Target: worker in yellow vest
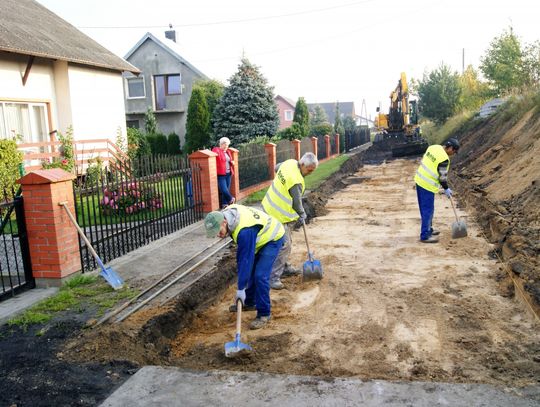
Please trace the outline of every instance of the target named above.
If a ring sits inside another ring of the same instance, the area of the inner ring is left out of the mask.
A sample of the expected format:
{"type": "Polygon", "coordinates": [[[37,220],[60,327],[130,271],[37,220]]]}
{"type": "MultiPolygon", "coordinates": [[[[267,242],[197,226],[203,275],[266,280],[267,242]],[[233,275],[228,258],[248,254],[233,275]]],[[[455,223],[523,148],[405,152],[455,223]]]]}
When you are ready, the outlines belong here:
{"type": "Polygon", "coordinates": [[[238,279],[235,304],[230,307],[230,311],[236,312],[236,305],[238,300],[242,300],[243,310],[248,311],[257,310],[256,319],[250,323],[250,329],[258,329],[267,324],[271,316],[270,287],[269,283],[272,266],[283,244],[285,231],[283,226],[279,221],[260,210],[242,205],[233,204],[221,211],[210,212],[205,218],[204,223],[208,237],[218,237],[223,238],[230,235],[237,246],[237,265],[238,279]]]}
{"type": "Polygon", "coordinates": [[[318,159],[313,153],[309,152],[303,155],[299,161],[292,159],[287,160],[276,166],[276,174],[272,183],[262,201],[262,205],[266,213],[272,216],[281,222],[285,227],[285,237],[283,246],[274,264],[270,280],[270,285],[272,289],[283,289],[284,285],[281,281],[281,277],[296,275],[301,273],[301,271],[291,266],[288,261],[292,246],[291,229],[295,222],[305,223],[307,216],[302,203],[302,196],[305,190],[305,186],[304,177],[312,173],[318,167],[318,159]]]}
{"type": "Polygon", "coordinates": [[[434,211],[434,198],[440,187],[444,189],[444,193],[450,198],[452,197],[452,191],[448,185],[448,173],[450,165],[450,157],[457,153],[460,147],[458,140],[454,138],[450,138],[442,145],[432,145],[427,149],[417,170],[414,178],[416,185],[417,196],[421,217],[421,228],[420,241],[424,243],[437,243],[439,238],[435,238],[440,232],[432,228],[432,222],[434,211]]]}

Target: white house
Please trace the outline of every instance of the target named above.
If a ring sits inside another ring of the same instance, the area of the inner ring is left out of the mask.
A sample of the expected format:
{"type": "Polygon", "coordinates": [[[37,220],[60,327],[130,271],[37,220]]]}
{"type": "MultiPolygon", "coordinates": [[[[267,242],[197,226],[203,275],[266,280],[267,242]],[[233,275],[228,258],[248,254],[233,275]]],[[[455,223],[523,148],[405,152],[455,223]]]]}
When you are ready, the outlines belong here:
{"type": "Polygon", "coordinates": [[[106,49],[34,0],[1,0],[0,5],[0,139],[18,135],[23,143],[49,142],[57,131],[65,133],[71,125],[75,140],[107,139],[114,141],[119,131],[125,136],[125,115],[122,72],[140,73],[138,69],[106,49]]]}

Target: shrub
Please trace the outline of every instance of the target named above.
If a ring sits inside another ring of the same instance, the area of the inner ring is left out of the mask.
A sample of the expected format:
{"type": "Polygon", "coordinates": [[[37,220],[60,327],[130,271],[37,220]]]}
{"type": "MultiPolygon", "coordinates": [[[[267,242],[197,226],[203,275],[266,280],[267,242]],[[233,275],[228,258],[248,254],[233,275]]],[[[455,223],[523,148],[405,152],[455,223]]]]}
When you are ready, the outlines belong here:
{"type": "Polygon", "coordinates": [[[153,154],[167,154],[168,150],[168,144],[167,137],[162,133],[156,133],[155,135],[154,148],[152,151],[153,154]]]}
{"type": "Polygon", "coordinates": [[[103,160],[99,156],[89,160],[88,163],[89,164],[86,171],[86,185],[93,186],[95,185],[105,177],[103,164],[103,160]]]}
{"type": "Polygon", "coordinates": [[[181,154],[180,143],[180,139],[178,135],[174,133],[170,133],[167,138],[167,153],[172,155],[176,155],[181,154]]]}
{"type": "Polygon", "coordinates": [[[17,150],[17,144],[15,140],[11,139],[0,139],[0,197],[7,200],[12,198],[17,179],[20,177],[19,168],[22,164],[23,154],[17,150]]]}
{"type": "Polygon", "coordinates": [[[147,139],[144,135],[139,129],[133,128],[127,128],[127,153],[130,158],[133,159],[139,156],[149,155],[151,153],[151,149],[147,139]]]}
{"type": "Polygon", "coordinates": [[[113,187],[107,187],[103,189],[103,197],[100,203],[100,208],[104,214],[125,214],[129,215],[138,213],[145,210],[156,210],[163,207],[163,203],[161,195],[151,186],[141,182],[125,182],[113,187]]]}
{"type": "Polygon", "coordinates": [[[318,124],[311,127],[311,135],[317,137],[321,136],[334,134],[332,125],[328,123],[321,123],[323,124],[318,124]]]}
{"type": "Polygon", "coordinates": [[[54,157],[52,161],[46,160],[42,161],[42,168],[46,169],[55,168],[61,168],[69,172],[73,172],[75,167],[75,159],[73,141],[73,131],[72,126],[68,127],[65,137],[62,133],[58,133],[58,138],[61,143],[60,150],[60,157],[54,157]]]}
{"type": "Polygon", "coordinates": [[[278,140],[281,139],[293,140],[296,139],[302,139],[303,137],[303,129],[301,125],[297,123],[293,123],[290,127],[283,129],[279,131],[278,132],[274,138],[278,140]]]}

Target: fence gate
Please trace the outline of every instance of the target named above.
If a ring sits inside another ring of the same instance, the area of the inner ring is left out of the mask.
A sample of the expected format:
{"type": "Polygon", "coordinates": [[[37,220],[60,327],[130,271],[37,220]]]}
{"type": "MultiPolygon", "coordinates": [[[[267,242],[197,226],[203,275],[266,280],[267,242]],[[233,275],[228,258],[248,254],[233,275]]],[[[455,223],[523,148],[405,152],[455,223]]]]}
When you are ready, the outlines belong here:
{"type": "MultiPolygon", "coordinates": [[[[202,201],[195,198],[201,196],[200,168],[190,168],[188,161],[178,156],[148,156],[110,166],[106,169],[98,165],[89,168],[85,178],[74,181],[75,203],[78,223],[85,233],[97,253],[104,263],[128,253],[151,242],[196,222],[202,218],[202,201]]],[[[83,272],[95,269],[97,265],[84,242],[79,238],[81,258],[81,267],[83,272]]]]}
{"type": "Polygon", "coordinates": [[[18,292],[26,289],[35,287],[35,281],[32,274],[28,242],[25,223],[23,205],[24,205],[23,198],[19,191],[12,200],[0,203],[0,234],[1,238],[0,243],[0,278],[1,282],[0,293],[0,301],[12,297],[18,292]]]}

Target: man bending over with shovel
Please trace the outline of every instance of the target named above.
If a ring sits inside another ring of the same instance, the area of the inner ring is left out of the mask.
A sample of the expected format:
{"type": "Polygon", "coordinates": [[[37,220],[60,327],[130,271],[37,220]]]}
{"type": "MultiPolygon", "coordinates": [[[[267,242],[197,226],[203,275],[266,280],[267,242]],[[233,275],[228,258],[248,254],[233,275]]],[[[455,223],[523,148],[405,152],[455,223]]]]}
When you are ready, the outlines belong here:
{"type": "Polygon", "coordinates": [[[416,185],[417,196],[421,217],[421,228],[420,241],[424,243],[437,243],[439,238],[435,238],[440,232],[432,228],[432,220],[434,212],[434,198],[440,187],[444,188],[444,192],[450,199],[452,196],[452,191],[448,185],[448,172],[450,165],[450,157],[454,155],[458,151],[460,146],[458,141],[454,138],[450,138],[442,145],[431,145],[426,151],[418,168],[414,178],[416,185]]]}
{"type": "Polygon", "coordinates": [[[210,212],[206,217],[204,223],[208,237],[218,237],[223,238],[230,235],[237,246],[237,260],[238,282],[235,304],[230,307],[231,312],[236,312],[236,305],[238,300],[242,300],[242,307],[244,311],[257,310],[257,318],[250,323],[250,329],[258,329],[267,324],[271,316],[270,286],[269,282],[272,266],[283,244],[285,231],[283,225],[273,217],[257,209],[233,203],[221,212],[216,211],[210,212]]]}
{"type": "Polygon", "coordinates": [[[291,266],[288,261],[292,246],[291,229],[295,222],[305,223],[307,216],[303,207],[302,200],[302,196],[305,190],[305,186],[304,177],[312,173],[318,166],[318,159],[313,153],[309,152],[303,155],[299,161],[292,159],[287,160],[277,166],[276,170],[276,174],[272,183],[263,199],[262,204],[265,212],[280,221],[285,227],[285,238],[283,246],[275,263],[274,264],[270,280],[270,285],[272,289],[283,289],[284,286],[281,281],[281,277],[296,275],[301,274],[301,271],[291,266]]]}

